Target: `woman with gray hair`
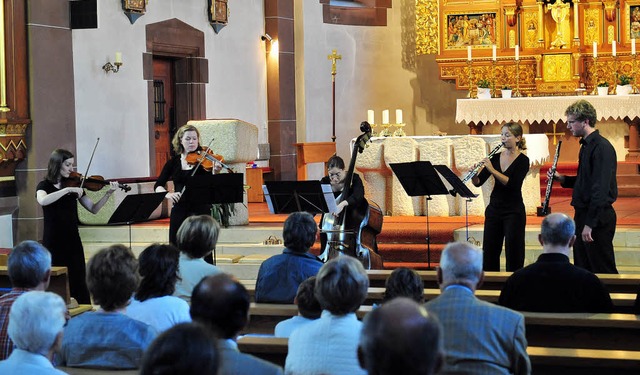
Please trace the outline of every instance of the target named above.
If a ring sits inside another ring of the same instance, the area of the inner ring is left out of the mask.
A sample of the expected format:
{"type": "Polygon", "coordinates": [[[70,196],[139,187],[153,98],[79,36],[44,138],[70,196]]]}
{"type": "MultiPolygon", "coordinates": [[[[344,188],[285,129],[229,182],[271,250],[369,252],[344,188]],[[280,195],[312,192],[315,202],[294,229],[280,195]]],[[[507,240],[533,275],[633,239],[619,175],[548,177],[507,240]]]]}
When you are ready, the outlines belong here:
{"type": "Polygon", "coordinates": [[[367,296],[369,284],[368,277],[361,263],[355,258],[348,256],[342,256],[331,260],[323,266],[318,273],[315,288],[315,294],[323,310],[320,318],[307,324],[304,329],[293,331],[288,343],[288,353],[285,365],[285,374],[367,374],[359,365],[357,357],[357,350],[362,324],[357,318],[355,313],[367,296]]]}
{"type": "Polygon", "coordinates": [[[16,347],[7,360],[0,361],[0,374],[66,374],[53,367],[52,360],[54,354],[61,344],[67,311],[66,306],[61,297],[54,293],[41,291],[33,291],[25,293],[16,299],[11,308],[8,327],[8,333],[16,347]]]}

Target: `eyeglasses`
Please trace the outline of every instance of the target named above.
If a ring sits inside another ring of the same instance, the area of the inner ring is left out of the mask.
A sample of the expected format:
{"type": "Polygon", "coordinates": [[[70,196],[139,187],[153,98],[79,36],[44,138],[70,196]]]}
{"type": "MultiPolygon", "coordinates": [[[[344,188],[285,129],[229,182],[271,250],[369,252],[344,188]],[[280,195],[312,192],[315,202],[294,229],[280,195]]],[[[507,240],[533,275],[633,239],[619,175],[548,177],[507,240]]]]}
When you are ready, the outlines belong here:
{"type": "Polygon", "coordinates": [[[573,125],[575,123],[579,123],[584,121],[582,120],[568,120],[567,123],[569,125],[573,125]]]}

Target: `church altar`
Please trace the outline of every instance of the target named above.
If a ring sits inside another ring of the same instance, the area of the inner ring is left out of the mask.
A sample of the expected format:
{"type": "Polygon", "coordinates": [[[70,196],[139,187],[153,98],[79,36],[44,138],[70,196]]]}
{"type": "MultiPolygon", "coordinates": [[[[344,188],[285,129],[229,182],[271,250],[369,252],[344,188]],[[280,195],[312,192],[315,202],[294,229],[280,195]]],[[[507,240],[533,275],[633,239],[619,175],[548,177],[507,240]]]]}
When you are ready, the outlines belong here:
{"type": "MultiPolygon", "coordinates": [[[[389,164],[416,161],[430,161],[433,165],[442,164],[448,166],[461,177],[465,176],[474,164],[482,160],[500,141],[500,134],[493,135],[476,135],[392,137],[374,137],[362,153],[357,156],[355,169],[363,178],[367,199],[378,204],[386,215],[411,216],[427,215],[425,197],[411,197],[406,194],[398,179],[392,172],[389,164]]],[[[534,214],[540,203],[540,167],[549,157],[547,136],[543,134],[524,134],[527,147],[525,152],[530,160],[530,170],[523,184],[523,194],[527,214],[534,214]]],[[[493,187],[493,179],[489,179],[481,188],[474,187],[469,180],[467,185],[478,197],[471,200],[467,206],[466,199],[456,196],[433,196],[429,203],[429,216],[464,216],[468,207],[468,215],[483,215],[493,187]]],[[[452,187],[442,178],[448,189],[452,187]]],[[[350,142],[353,148],[355,139],[350,142]]]]}
{"type": "Polygon", "coordinates": [[[514,121],[526,124],[545,122],[554,123],[565,120],[564,112],[569,105],[580,99],[588,100],[595,108],[599,119],[596,128],[600,130],[601,134],[610,140],[617,152],[618,161],[635,160],[640,156],[638,130],[640,115],[640,95],[613,95],[601,96],[586,95],[582,96],[564,96],[530,97],[506,99],[499,98],[487,99],[458,99],[456,107],[456,122],[460,123],[464,122],[470,127],[472,133],[482,133],[482,127],[491,124],[500,124],[510,121],[514,121]],[[628,151],[625,147],[625,138],[629,134],[628,151]]]}

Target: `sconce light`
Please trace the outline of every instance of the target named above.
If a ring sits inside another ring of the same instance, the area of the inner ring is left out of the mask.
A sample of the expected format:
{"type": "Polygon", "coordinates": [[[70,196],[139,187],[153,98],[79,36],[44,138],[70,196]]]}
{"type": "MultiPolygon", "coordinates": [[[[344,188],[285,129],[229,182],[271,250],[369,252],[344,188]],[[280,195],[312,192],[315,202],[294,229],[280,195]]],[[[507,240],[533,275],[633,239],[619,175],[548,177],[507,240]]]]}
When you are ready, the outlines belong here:
{"type": "Polygon", "coordinates": [[[118,73],[120,68],[123,64],[122,60],[122,56],[121,52],[116,52],[115,56],[115,60],[113,64],[110,62],[108,62],[102,66],[102,69],[106,72],[104,73],[109,73],[110,71],[114,73],[118,73]]]}
{"type": "Polygon", "coordinates": [[[261,36],[261,40],[263,41],[267,41],[271,42],[272,41],[272,37],[269,34],[265,33],[265,34],[261,36]]]}

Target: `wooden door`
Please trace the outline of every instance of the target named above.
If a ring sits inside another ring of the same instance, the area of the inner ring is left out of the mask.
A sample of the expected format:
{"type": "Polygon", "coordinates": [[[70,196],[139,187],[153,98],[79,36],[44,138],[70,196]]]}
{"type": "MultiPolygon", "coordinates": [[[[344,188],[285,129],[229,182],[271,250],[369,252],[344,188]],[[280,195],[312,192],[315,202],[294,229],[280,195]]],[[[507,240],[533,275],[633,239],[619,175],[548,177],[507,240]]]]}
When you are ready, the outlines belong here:
{"type": "Polygon", "coordinates": [[[171,139],[177,130],[175,119],[175,84],[174,63],[171,59],[155,57],[153,61],[153,81],[154,109],[155,167],[155,176],[159,175],[164,165],[171,157],[171,139]]]}

